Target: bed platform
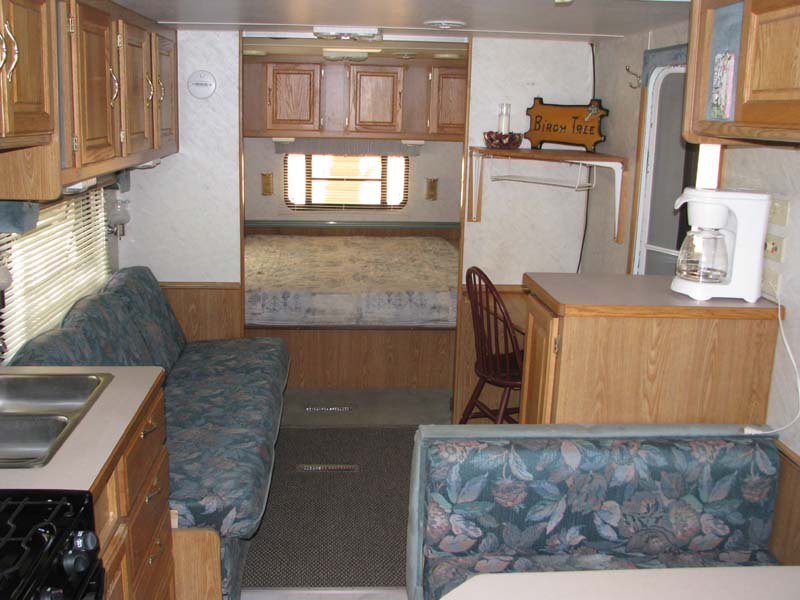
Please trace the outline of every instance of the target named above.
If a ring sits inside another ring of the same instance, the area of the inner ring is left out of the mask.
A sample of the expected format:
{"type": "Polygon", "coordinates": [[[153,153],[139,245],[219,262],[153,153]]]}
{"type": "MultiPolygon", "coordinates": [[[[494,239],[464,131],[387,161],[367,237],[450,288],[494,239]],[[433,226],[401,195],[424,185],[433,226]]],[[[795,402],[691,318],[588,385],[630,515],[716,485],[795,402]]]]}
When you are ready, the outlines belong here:
{"type": "Polygon", "coordinates": [[[298,236],[294,235],[248,235],[245,239],[245,326],[292,327],[349,327],[455,328],[458,272],[458,251],[452,243],[437,237],[298,236]]]}
{"type": "Polygon", "coordinates": [[[285,339],[292,357],[289,387],[312,389],[387,389],[398,388],[451,389],[453,384],[458,265],[457,230],[447,230],[442,238],[430,231],[361,229],[348,231],[327,229],[255,231],[249,228],[245,241],[245,320],[247,337],[271,336],[285,339]]]}

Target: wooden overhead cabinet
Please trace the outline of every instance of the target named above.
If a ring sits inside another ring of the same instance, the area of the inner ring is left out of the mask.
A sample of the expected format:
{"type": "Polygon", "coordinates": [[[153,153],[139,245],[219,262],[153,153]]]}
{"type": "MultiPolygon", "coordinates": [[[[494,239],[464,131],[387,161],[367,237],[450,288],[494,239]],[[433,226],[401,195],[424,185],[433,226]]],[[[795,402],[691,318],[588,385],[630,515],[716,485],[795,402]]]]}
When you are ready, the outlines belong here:
{"type": "Polygon", "coordinates": [[[121,39],[120,74],[121,85],[120,98],[122,117],[122,128],[120,135],[124,156],[143,152],[155,148],[156,85],[154,79],[151,35],[148,31],[121,20],[118,23],[121,39]]]}
{"type": "Polygon", "coordinates": [[[800,35],[800,4],[795,0],[696,0],[692,5],[684,126],[684,138],[693,143],[730,143],[734,139],[800,142],[800,35]]]}
{"type": "Polygon", "coordinates": [[[431,82],[429,128],[429,133],[464,133],[466,121],[467,76],[466,69],[457,68],[433,67],[430,76],[431,82]]]}
{"type": "Polygon", "coordinates": [[[350,90],[350,108],[347,130],[370,132],[402,132],[402,101],[404,68],[391,66],[353,65],[349,68],[350,90]]]}
{"type": "Polygon", "coordinates": [[[316,131],[320,129],[320,85],[321,67],[317,64],[268,63],[266,66],[268,87],[266,96],[267,112],[266,124],[268,129],[283,130],[316,131]]]}
{"type": "Polygon", "coordinates": [[[156,117],[157,146],[162,153],[173,153],[178,151],[178,130],[177,51],[177,45],[175,41],[160,34],[152,35],[153,43],[153,63],[155,74],[154,80],[157,86],[156,117]]]}
{"type": "Polygon", "coordinates": [[[0,0],[0,150],[50,143],[55,123],[52,81],[50,75],[54,44],[52,5],[44,0],[0,0]]]}
{"type": "Polygon", "coordinates": [[[120,140],[120,96],[122,89],[117,48],[117,24],[111,14],[79,2],[74,4],[75,31],[72,43],[74,127],[72,149],[76,153],[77,167],[110,160],[122,155],[120,140]]]}
{"type": "Polygon", "coordinates": [[[651,276],[527,273],[522,284],[529,292],[527,329],[520,418],[523,423],[765,423],[778,324],[776,305],[763,300],[754,304],[733,300],[715,300],[699,303],[669,290],[670,277],[651,276]]]}

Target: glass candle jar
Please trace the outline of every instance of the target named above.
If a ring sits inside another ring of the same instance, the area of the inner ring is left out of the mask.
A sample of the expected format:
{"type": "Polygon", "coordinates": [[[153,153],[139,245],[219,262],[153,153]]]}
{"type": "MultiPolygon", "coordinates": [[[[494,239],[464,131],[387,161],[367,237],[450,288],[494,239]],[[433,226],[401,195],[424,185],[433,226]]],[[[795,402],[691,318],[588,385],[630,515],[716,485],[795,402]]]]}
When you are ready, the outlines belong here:
{"type": "Polygon", "coordinates": [[[500,103],[499,106],[498,121],[497,132],[503,134],[508,134],[510,131],[510,103],[500,103]]]}

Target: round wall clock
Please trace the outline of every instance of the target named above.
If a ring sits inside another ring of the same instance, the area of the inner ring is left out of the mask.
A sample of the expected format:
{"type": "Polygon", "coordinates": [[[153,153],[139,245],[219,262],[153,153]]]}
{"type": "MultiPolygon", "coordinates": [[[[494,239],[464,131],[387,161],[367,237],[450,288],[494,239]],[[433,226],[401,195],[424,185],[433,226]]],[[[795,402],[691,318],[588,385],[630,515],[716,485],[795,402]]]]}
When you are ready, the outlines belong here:
{"type": "Polygon", "coordinates": [[[216,89],[216,80],[212,73],[203,70],[199,70],[194,72],[189,76],[187,84],[190,94],[194,97],[201,99],[206,99],[213,95],[216,89]]]}

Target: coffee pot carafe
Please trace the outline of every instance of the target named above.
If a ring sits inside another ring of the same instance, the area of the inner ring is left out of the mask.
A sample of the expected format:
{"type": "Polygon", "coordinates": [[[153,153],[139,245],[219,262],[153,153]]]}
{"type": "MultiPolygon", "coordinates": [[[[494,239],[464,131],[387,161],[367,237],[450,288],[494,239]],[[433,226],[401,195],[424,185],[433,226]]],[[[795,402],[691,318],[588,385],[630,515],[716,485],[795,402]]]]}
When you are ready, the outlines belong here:
{"type": "Polygon", "coordinates": [[[686,203],[688,207],[688,220],[691,228],[681,246],[676,266],[676,275],[671,284],[672,290],[689,296],[696,300],[708,300],[714,297],[733,298],[742,298],[749,302],[755,302],[761,297],[761,281],[763,265],[763,251],[771,199],[768,194],[721,190],[701,190],[687,187],[675,203],[675,210],[686,203]]]}

